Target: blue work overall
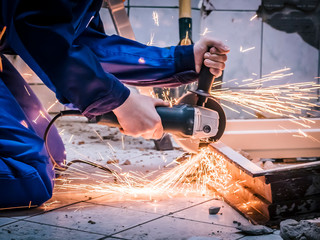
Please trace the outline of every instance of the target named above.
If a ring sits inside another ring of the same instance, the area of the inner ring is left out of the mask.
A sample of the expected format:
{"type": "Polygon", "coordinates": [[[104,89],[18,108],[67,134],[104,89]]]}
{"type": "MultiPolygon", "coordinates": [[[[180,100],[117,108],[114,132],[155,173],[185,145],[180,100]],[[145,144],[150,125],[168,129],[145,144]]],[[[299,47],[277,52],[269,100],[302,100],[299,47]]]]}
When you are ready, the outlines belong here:
{"type": "MultiPolygon", "coordinates": [[[[197,75],[194,71],[194,63],[193,46],[174,46],[166,48],[148,46],[114,35],[108,36],[104,33],[103,25],[98,14],[103,0],[85,0],[80,2],[67,0],[0,0],[0,30],[6,25],[6,32],[0,43],[0,54],[16,54],[20,56],[27,64],[51,90],[55,92],[57,99],[64,104],[71,103],[89,118],[109,112],[122,104],[129,95],[130,91],[124,84],[136,86],[150,86],[173,87],[192,82],[197,79],[197,75]]],[[[48,123],[45,117],[40,117],[34,122],[40,111],[46,114],[39,101],[20,75],[5,57],[1,55],[4,70],[0,74],[0,208],[33,205],[40,205],[52,196],[54,170],[44,146],[43,133],[48,123]]],[[[63,144],[55,128],[49,135],[49,146],[57,161],[61,162],[65,159],[63,144]]]]}

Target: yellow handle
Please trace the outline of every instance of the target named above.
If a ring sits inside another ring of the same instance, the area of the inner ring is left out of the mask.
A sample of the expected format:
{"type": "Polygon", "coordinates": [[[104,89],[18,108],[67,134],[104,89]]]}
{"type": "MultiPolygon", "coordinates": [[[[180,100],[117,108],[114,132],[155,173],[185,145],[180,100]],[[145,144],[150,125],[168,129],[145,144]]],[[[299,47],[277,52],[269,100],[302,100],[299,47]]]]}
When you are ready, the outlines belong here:
{"type": "Polygon", "coordinates": [[[179,18],[191,18],[191,0],[179,0],[179,18]]]}

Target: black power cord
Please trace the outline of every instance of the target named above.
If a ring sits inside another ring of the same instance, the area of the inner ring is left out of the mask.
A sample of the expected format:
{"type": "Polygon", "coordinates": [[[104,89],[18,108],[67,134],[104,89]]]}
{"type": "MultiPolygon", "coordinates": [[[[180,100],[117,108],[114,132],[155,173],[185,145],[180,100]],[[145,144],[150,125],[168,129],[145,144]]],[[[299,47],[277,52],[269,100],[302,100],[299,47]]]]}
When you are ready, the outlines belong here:
{"type": "Polygon", "coordinates": [[[63,116],[83,116],[79,110],[64,110],[66,111],[62,111],[55,116],[50,122],[47,127],[44,134],[44,139],[45,147],[52,162],[56,170],[62,171],[66,171],[69,167],[71,165],[74,163],[82,163],[87,164],[91,166],[96,167],[102,170],[110,173],[113,174],[114,172],[113,170],[109,168],[93,162],[85,160],[81,160],[79,159],[73,160],[68,163],[67,163],[65,167],[61,167],[55,160],[50,151],[48,144],[48,135],[51,128],[55,121],[59,118],[63,116]]]}

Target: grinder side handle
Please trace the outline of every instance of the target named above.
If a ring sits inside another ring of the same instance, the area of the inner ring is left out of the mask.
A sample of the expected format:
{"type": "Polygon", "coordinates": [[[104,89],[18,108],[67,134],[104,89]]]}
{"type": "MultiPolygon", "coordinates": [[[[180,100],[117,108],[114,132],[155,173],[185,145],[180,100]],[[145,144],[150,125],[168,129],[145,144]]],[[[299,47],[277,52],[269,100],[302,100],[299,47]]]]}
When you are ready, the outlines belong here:
{"type": "Polygon", "coordinates": [[[198,96],[197,106],[205,106],[206,102],[207,102],[207,98],[211,96],[209,92],[211,89],[212,84],[215,78],[215,77],[212,73],[211,75],[210,69],[203,64],[202,65],[198,80],[198,88],[194,91],[198,96]]]}
{"type": "Polygon", "coordinates": [[[209,91],[211,90],[211,87],[215,78],[215,76],[211,73],[209,68],[203,64],[202,65],[199,75],[198,84],[197,92],[198,91],[202,92],[204,93],[208,93],[209,95],[209,91]]]}

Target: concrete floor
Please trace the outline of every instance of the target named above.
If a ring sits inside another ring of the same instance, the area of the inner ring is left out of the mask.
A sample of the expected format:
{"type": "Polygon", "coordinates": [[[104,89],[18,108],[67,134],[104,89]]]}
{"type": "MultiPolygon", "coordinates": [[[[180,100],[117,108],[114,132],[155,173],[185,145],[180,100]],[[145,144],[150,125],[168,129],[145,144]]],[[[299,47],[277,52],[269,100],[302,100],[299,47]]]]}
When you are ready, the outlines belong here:
{"type": "MultiPolygon", "coordinates": [[[[185,194],[178,194],[174,196],[162,195],[152,198],[105,192],[101,189],[102,173],[87,165],[83,165],[80,170],[86,172],[85,177],[80,178],[78,174],[68,175],[68,182],[64,181],[66,175],[57,179],[53,198],[39,208],[4,211],[0,211],[0,239],[78,239],[188,239],[192,240],[219,239],[241,239],[245,240],[282,239],[277,231],[270,235],[258,236],[246,236],[240,233],[237,228],[237,222],[244,224],[250,224],[245,218],[221,200],[217,200],[214,193],[203,196],[195,193],[185,194]],[[218,206],[222,208],[217,215],[209,215],[208,209],[213,206],[218,206]],[[64,189],[66,183],[78,185],[79,189],[64,189]],[[82,184],[92,184],[92,189],[82,184]]],[[[74,117],[70,118],[66,117],[56,123],[65,143],[68,156],[68,161],[81,158],[95,161],[100,164],[104,165],[111,159],[119,161],[118,165],[122,168],[121,172],[135,171],[144,174],[156,170],[160,173],[168,168],[170,163],[184,152],[174,143],[174,151],[154,151],[154,143],[140,138],[135,139],[127,136],[123,137],[118,130],[94,124],[89,124],[82,118],[74,117]]]]}

